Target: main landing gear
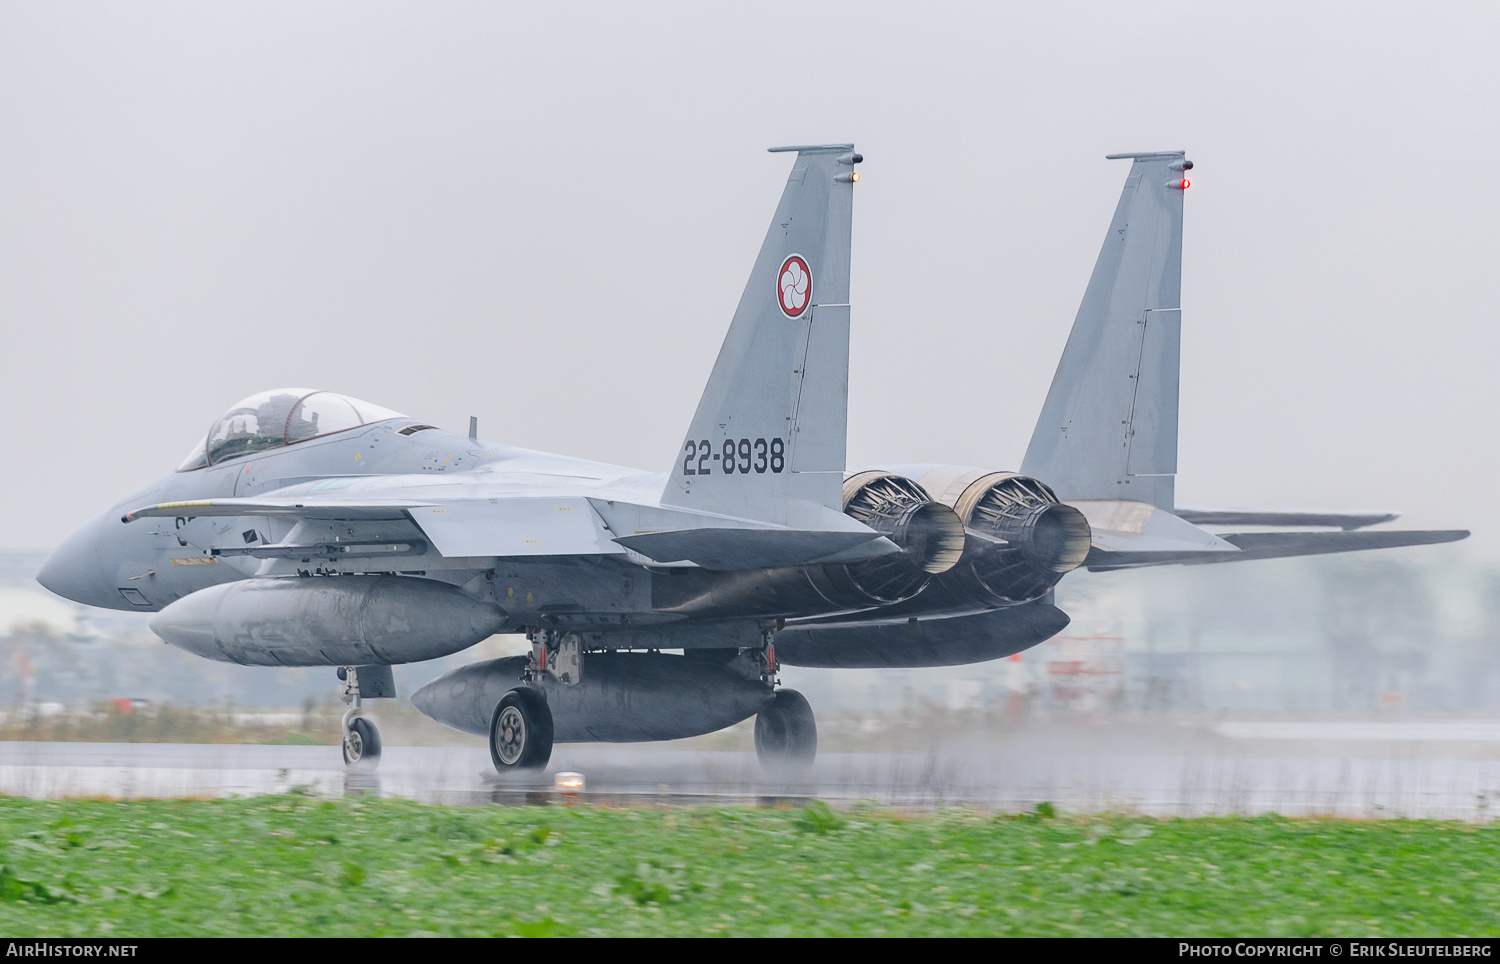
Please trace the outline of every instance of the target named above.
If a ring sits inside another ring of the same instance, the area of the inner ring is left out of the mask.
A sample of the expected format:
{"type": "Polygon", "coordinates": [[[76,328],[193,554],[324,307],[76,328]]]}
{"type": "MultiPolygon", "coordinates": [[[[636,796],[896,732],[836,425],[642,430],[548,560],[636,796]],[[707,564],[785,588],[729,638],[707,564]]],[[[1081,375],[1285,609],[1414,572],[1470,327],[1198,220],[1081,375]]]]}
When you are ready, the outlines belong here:
{"type": "MultiPolygon", "coordinates": [[[[781,689],[775,691],[772,701],[756,714],[754,737],[757,756],[762,768],[774,776],[797,776],[811,767],[817,753],[817,732],[813,710],[805,697],[795,690],[781,689]]],[[[775,686],[778,666],[775,656],[774,629],[763,632],[763,646],[757,653],[761,666],[762,680],[770,686],[775,686]]]]}
{"type": "MultiPolygon", "coordinates": [[[[526,669],[516,684],[505,693],[490,714],[489,745],[493,766],[502,777],[546,768],[554,745],[554,721],[547,695],[549,691],[567,707],[567,688],[581,683],[587,662],[579,634],[534,630],[529,634],[534,648],[526,669]]],[[[757,755],[762,767],[775,777],[801,777],[811,766],[817,754],[817,729],[812,709],[805,696],[791,689],[777,689],[774,629],[765,629],[761,646],[741,650],[733,663],[750,679],[756,673],[772,697],[755,716],[754,737],[757,755]],[[751,667],[738,661],[753,659],[751,667]]]]}
{"type": "Polygon", "coordinates": [[[553,721],[545,696],[540,690],[525,685],[511,690],[501,699],[492,716],[489,737],[489,744],[493,764],[498,772],[505,774],[517,771],[542,769],[548,763],[553,746],[553,721]]]}
{"type": "Polygon", "coordinates": [[[815,760],[817,749],[817,735],[814,715],[808,700],[796,690],[783,689],[777,691],[772,701],[757,714],[754,729],[756,753],[762,767],[774,775],[794,775],[809,768],[815,760]]]}
{"type": "Polygon", "coordinates": [[[527,633],[532,645],[532,653],[520,685],[509,690],[498,703],[491,716],[489,738],[491,757],[496,770],[503,776],[520,771],[533,771],[545,768],[550,759],[554,740],[553,718],[545,693],[539,683],[546,675],[567,686],[575,686],[582,680],[583,664],[582,638],[577,634],[534,629],[527,633]]]}
{"type": "Polygon", "coordinates": [[[337,673],[340,680],[339,696],[349,707],[342,719],[342,751],[345,765],[353,770],[370,771],[378,765],[382,750],[382,744],[378,729],[373,721],[361,715],[363,698],[390,698],[395,696],[393,677],[389,666],[370,666],[360,667],[346,666],[338,668],[337,673]]]}

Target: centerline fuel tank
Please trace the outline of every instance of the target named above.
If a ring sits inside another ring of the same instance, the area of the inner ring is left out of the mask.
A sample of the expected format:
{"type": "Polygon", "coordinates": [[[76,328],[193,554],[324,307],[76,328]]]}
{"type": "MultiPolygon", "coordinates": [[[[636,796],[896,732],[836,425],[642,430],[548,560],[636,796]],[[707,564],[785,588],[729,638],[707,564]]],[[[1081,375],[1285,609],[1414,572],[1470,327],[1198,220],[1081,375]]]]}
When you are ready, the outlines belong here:
{"type": "Polygon", "coordinates": [[[717,731],[753,716],[773,698],[773,689],[761,682],[754,664],[740,657],[679,655],[656,653],[601,652],[584,654],[581,682],[567,685],[543,673],[530,684],[521,681],[529,659],[519,655],[464,666],[426,684],[412,695],[412,704],[432,719],[464,732],[487,735],[495,708],[508,691],[518,686],[532,686],[544,693],[552,716],[555,742],[635,742],[679,739],[717,731]]]}

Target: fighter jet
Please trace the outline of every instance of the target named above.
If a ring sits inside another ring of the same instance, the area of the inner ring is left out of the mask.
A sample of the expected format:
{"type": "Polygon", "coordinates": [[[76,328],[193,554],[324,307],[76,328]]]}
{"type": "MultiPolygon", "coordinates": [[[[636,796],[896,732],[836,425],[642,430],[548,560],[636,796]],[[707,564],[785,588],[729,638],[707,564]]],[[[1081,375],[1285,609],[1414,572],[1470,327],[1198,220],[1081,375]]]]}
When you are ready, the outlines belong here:
{"type": "Polygon", "coordinates": [[[756,751],[767,768],[798,770],[816,755],[816,719],[805,697],[779,685],[778,667],[932,667],[994,660],[1042,643],[1069,624],[1052,593],[1065,573],[1226,562],[1457,541],[1468,532],[1369,530],[1394,514],[1190,509],[1175,506],[1183,205],[1192,166],[1181,151],[1110,155],[1131,162],[1125,185],[1019,473],[964,465],[846,466],[851,210],[861,157],[850,143],[771,148],[796,159],[696,412],[666,472],[647,472],[506,446],[451,432],[345,395],[303,388],[272,390],[234,404],[173,472],[92,521],[52,552],[38,578],[52,592],[95,607],[156,612],[150,627],[168,643],[210,659],[249,665],[336,667],[344,700],[343,755],[352,767],[378,761],[382,741],[362,701],[396,696],[391,666],[455,654],[496,633],[526,634],[530,655],[476,662],[437,678],[411,695],[418,709],[449,726],[486,737],[499,772],[545,767],[555,743],[671,740],[714,731],[753,717],[756,751]]]}

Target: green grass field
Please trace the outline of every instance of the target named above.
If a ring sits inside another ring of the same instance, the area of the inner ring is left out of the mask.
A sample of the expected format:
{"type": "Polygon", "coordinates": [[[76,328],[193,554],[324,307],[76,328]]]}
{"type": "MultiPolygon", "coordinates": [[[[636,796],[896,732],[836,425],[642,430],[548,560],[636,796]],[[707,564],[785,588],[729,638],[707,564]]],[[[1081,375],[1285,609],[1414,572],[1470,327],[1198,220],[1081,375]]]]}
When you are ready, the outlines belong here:
{"type": "Polygon", "coordinates": [[[0,934],[8,936],[335,935],[880,935],[1463,936],[1500,934],[1500,827],[1431,822],[1258,819],[1022,818],[961,812],[909,818],[878,810],[832,811],[820,804],[797,810],[605,810],[586,807],[488,808],[437,807],[392,800],[323,801],[284,795],[232,801],[44,802],[0,797],[0,934]]]}

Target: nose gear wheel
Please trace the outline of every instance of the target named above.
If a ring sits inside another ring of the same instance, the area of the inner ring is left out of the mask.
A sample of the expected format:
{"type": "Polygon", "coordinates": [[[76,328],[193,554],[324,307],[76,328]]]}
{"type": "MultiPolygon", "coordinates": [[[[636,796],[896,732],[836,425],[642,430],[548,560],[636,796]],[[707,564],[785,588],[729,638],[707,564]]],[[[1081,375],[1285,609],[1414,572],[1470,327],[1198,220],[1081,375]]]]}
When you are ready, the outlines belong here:
{"type": "Polygon", "coordinates": [[[346,766],[373,769],[378,763],[382,750],[382,745],[378,729],[373,722],[363,717],[355,717],[345,729],[343,739],[343,756],[346,766]]]}

